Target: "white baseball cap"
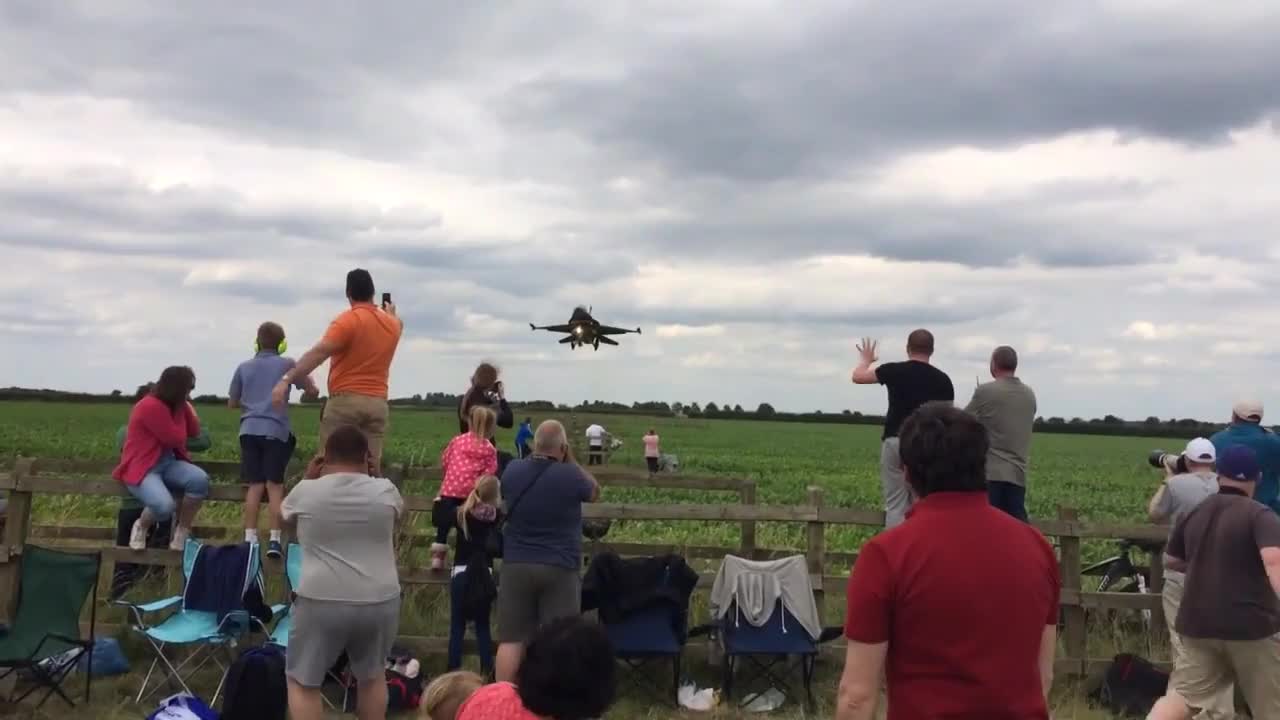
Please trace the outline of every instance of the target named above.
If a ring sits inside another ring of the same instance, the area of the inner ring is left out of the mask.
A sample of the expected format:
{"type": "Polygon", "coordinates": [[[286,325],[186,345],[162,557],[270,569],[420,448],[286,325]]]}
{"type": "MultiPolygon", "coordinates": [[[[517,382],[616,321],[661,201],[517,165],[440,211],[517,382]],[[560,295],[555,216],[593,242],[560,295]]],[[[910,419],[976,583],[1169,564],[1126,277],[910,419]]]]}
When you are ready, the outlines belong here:
{"type": "Polygon", "coordinates": [[[1260,401],[1254,400],[1239,400],[1233,406],[1233,414],[1242,420],[1256,422],[1261,422],[1263,415],[1263,405],[1260,401]]]}
{"type": "Polygon", "coordinates": [[[1189,462],[1204,463],[1213,463],[1216,459],[1216,448],[1209,439],[1199,437],[1192,440],[1187,444],[1184,455],[1189,462]]]}

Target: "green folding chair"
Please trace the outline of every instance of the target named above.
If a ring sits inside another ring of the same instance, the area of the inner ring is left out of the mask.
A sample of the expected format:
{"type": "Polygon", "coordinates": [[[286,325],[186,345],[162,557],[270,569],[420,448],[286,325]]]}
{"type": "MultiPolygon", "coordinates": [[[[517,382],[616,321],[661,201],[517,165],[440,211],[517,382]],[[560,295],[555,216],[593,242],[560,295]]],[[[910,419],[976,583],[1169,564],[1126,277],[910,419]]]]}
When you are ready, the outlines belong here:
{"type": "MultiPolygon", "coordinates": [[[[34,685],[16,699],[20,702],[41,688],[49,689],[36,707],[42,706],[55,692],[72,707],[76,705],[60,686],[70,672],[84,657],[91,664],[97,601],[97,589],[101,560],[100,553],[62,552],[28,544],[22,550],[19,601],[14,623],[0,634],[0,680],[19,670],[29,675],[34,685]],[[91,598],[89,639],[81,639],[80,618],[86,600],[91,598]]],[[[86,701],[90,698],[92,675],[86,671],[86,701]]]]}

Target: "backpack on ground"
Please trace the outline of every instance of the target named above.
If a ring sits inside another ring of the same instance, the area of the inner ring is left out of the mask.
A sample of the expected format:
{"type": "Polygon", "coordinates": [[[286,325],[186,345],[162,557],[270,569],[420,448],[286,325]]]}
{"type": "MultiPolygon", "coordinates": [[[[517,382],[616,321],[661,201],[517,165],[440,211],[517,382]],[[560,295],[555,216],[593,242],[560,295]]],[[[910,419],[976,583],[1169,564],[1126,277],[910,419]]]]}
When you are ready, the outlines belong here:
{"type": "MultiPolygon", "coordinates": [[[[419,707],[425,686],[425,678],[419,669],[420,665],[407,651],[400,647],[394,645],[387,658],[385,674],[388,696],[387,710],[392,711],[412,710],[419,707]],[[394,668],[407,668],[411,665],[417,673],[414,677],[407,675],[394,668]]],[[[341,678],[340,684],[345,692],[344,712],[355,712],[358,704],[358,683],[347,667],[345,652],[335,667],[334,674],[341,678]]]]}
{"type": "Polygon", "coordinates": [[[245,649],[227,671],[222,709],[221,720],[285,720],[287,711],[288,695],[285,671],[285,655],[281,648],[272,644],[245,649]]]}
{"type": "Polygon", "coordinates": [[[1122,717],[1144,718],[1159,699],[1165,695],[1170,676],[1144,658],[1128,653],[1123,653],[1115,656],[1098,686],[1088,694],[1089,700],[1122,717]]]}

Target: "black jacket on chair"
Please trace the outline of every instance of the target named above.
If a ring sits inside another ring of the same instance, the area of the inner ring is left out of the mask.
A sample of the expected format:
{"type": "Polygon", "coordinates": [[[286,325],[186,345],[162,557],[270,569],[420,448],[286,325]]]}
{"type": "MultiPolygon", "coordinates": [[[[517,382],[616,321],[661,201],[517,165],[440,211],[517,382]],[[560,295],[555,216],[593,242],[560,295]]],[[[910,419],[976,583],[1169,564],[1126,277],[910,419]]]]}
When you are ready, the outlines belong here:
{"type": "Polygon", "coordinates": [[[698,574],[690,568],[684,558],[676,553],[644,558],[623,559],[615,553],[609,552],[593,556],[583,579],[582,590],[582,611],[597,609],[601,622],[608,623],[624,620],[632,613],[661,604],[672,606],[676,633],[682,642],[687,638],[688,610],[689,600],[698,581],[698,574]]]}

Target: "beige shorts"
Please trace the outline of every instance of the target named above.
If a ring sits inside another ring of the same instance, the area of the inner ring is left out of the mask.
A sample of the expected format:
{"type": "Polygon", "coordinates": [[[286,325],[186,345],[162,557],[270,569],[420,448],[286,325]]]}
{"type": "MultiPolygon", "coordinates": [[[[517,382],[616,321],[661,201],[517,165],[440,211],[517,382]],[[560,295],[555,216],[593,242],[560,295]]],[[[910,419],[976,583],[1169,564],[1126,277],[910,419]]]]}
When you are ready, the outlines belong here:
{"type": "MultiPolygon", "coordinates": [[[[1183,598],[1185,579],[1185,574],[1170,571],[1165,575],[1162,593],[1163,610],[1170,636],[1173,671],[1170,677],[1170,689],[1177,693],[1177,686],[1193,669],[1188,666],[1182,637],[1176,632],[1175,625],[1177,614],[1183,598]]],[[[1199,699],[1198,709],[1202,711],[1201,720],[1227,720],[1235,717],[1235,682],[1229,679],[1218,688],[1217,692],[1199,699]]]]}
{"type": "Polygon", "coordinates": [[[386,399],[371,396],[354,394],[339,394],[330,397],[325,404],[321,415],[319,437],[319,448],[322,453],[329,434],[342,425],[354,425],[366,435],[375,464],[380,465],[386,430],[389,424],[389,407],[386,399]]]}
{"type": "Polygon", "coordinates": [[[1183,664],[1178,670],[1174,689],[1190,707],[1198,709],[1209,707],[1217,701],[1224,688],[1230,688],[1233,682],[1239,685],[1254,718],[1280,718],[1280,635],[1253,641],[1225,641],[1183,637],[1181,639],[1183,664]]]}

